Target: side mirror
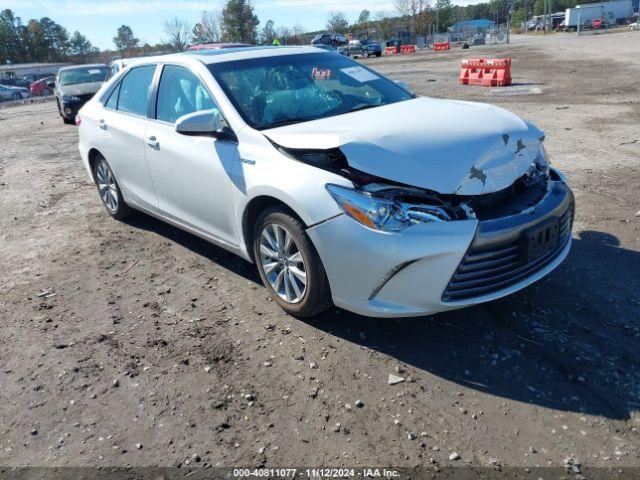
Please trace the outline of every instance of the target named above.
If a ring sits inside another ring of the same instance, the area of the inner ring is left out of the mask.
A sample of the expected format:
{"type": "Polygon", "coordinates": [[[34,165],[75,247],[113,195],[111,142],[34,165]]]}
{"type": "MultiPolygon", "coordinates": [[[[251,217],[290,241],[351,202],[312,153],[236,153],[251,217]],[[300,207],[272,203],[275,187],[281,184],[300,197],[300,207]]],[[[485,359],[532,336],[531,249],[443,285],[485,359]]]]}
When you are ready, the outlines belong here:
{"type": "Polygon", "coordinates": [[[223,126],[224,121],[218,110],[206,110],[191,113],[180,117],[176,122],[175,127],[175,131],[184,135],[201,136],[211,136],[219,138],[230,134],[223,126]]]}
{"type": "Polygon", "coordinates": [[[55,81],[49,81],[48,83],[47,81],[47,86],[52,88],[55,87],[55,81]]]}

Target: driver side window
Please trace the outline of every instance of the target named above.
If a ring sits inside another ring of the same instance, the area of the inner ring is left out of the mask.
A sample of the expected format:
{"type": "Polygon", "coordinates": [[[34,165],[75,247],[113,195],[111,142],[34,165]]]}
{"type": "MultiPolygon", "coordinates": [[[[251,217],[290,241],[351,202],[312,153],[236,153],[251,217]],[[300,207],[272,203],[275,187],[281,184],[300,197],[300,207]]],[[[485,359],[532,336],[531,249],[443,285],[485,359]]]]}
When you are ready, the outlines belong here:
{"type": "Polygon", "coordinates": [[[188,68],[170,65],[164,65],[159,85],[156,112],[156,119],[170,123],[175,123],[177,119],[185,115],[199,111],[208,110],[219,110],[209,92],[198,78],[188,68]]]}

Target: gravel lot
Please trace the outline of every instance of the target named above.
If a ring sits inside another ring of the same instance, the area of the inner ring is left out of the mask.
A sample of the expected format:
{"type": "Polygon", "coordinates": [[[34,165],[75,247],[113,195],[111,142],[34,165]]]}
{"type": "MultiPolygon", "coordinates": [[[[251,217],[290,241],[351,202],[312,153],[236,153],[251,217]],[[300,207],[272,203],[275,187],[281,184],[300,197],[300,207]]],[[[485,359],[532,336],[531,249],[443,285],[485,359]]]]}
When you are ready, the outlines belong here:
{"type": "Polygon", "coordinates": [[[0,423],[0,466],[126,466],[205,464],[225,466],[385,466],[450,465],[559,466],[572,462],[587,466],[640,466],[640,32],[579,36],[571,35],[514,37],[513,45],[365,60],[367,64],[409,84],[420,94],[485,101],[507,107],[545,129],[552,162],[566,172],[577,197],[574,249],[566,262],[549,277],[516,295],[478,307],[417,319],[367,319],[336,309],[306,323],[287,316],[268,297],[252,265],[179,230],[142,215],[125,224],[111,220],[101,206],[94,186],[89,184],[78,155],[76,127],[63,125],[52,102],[0,108],[0,423]],[[515,86],[501,89],[459,86],[457,82],[461,57],[512,56],[515,86]],[[389,374],[401,376],[406,381],[388,386],[389,374]]]}

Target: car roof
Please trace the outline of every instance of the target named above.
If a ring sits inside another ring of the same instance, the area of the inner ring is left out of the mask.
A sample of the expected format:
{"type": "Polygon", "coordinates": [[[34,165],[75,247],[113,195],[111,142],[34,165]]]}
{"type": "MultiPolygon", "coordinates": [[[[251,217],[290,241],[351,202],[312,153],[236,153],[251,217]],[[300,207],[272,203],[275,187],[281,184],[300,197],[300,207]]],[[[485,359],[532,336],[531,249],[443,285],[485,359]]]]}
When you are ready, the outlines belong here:
{"type": "Polygon", "coordinates": [[[81,69],[94,68],[105,68],[108,66],[105,64],[85,64],[83,65],[77,65],[66,67],[61,68],[58,72],[73,70],[81,69]]]}
{"type": "Polygon", "coordinates": [[[251,47],[245,47],[207,50],[201,50],[189,52],[151,57],[146,57],[137,62],[131,62],[131,65],[137,64],[162,63],[170,62],[174,60],[181,63],[188,62],[199,62],[206,65],[231,61],[240,60],[297,54],[313,53],[318,54],[326,53],[320,49],[310,46],[294,46],[290,47],[278,46],[253,46],[251,47]]]}

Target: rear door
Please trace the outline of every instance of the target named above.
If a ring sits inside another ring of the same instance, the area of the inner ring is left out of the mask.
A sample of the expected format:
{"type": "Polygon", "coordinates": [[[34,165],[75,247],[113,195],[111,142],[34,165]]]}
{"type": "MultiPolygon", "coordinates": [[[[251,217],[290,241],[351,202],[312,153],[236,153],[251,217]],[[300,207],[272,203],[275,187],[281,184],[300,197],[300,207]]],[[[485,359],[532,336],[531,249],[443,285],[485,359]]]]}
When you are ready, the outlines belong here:
{"type": "Polygon", "coordinates": [[[103,115],[99,120],[99,126],[104,140],[100,149],[112,168],[127,203],[157,212],[158,202],[157,197],[150,174],[146,156],[144,139],[148,123],[148,111],[156,65],[144,65],[130,70],[109,96],[102,111],[103,115]]]}
{"type": "Polygon", "coordinates": [[[152,178],[158,194],[160,214],[173,221],[231,246],[237,246],[238,242],[236,237],[231,204],[231,184],[230,175],[235,161],[238,157],[237,143],[208,136],[187,136],[175,132],[175,120],[186,114],[204,110],[219,110],[211,94],[197,74],[185,66],[165,65],[160,76],[156,104],[155,119],[150,120],[146,138],[146,151],[152,178]]]}

